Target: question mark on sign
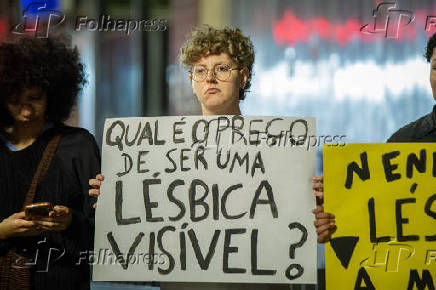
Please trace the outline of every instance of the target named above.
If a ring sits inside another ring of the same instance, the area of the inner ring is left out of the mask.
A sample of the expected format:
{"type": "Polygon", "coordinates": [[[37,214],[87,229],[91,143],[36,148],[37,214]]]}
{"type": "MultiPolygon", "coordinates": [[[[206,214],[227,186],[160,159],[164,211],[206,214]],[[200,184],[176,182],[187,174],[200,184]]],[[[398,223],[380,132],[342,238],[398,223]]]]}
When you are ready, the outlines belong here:
{"type": "MultiPolygon", "coordinates": [[[[295,259],[295,254],[296,248],[302,247],[307,240],[308,232],[307,234],[307,229],[301,224],[297,222],[296,222],[289,224],[288,228],[292,231],[293,229],[297,229],[301,231],[302,235],[300,241],[296,243],[291,244],[289,250],[289,256],[291,259],[295,259]]],[[[288,279],[291,280],[298,278],[303,275],[304,269],[300,264],[291,264],[286,270],[285,274],[288,279]],[[294,269],[298,270],[296,274],[291,274],[291,271],[294,269]]]]}

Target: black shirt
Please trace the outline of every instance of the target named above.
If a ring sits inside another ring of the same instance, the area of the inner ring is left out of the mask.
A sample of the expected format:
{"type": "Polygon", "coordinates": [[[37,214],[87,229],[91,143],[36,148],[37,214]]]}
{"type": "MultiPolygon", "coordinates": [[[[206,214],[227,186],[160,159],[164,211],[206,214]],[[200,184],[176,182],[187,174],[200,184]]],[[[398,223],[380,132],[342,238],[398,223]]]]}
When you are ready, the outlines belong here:
{"type": "Polygon", "coordinates": [[[436,142],[436,105],[435,105],[432,112],[413,122],[407,125],[400,129],[391,136],[386,142],[425,142],[429,143],[436,142]]]}
{"type": "Polygon", "coordinates": [[[18,252],[37,261],[32,270],[32,279],[33,289],[89,289],[90,272],[88,261],[79,258],[92,248],[93,232],[93,210],[92,205],[94,201],[88,194],[88,180],[100,172],[100,153],[93,137],[87,130],[59,125],[44,132],[31,146],[19,151],[11,151],[0,141],[0,221],[8,217],[14,213],[22,211],[25,196],[45,148],[51,138],[61,132],[62,138],[45,177],[41,182],[36,192],[34,202],[48,201],[55,205],[63,205],[69,207],[73,212],[72,224],[64,231],[48,231],[37,237],[23,237],[0,240],[0,255],[5,255],[11,247],[16,248],[18,252]]]}

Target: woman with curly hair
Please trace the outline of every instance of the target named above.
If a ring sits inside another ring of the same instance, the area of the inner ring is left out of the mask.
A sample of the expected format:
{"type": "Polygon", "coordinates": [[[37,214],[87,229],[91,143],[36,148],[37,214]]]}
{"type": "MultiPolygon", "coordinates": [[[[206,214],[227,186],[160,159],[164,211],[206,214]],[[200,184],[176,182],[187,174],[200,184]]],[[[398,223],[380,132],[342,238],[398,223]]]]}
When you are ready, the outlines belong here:
{"type": "Polygon", "coordinates": [[[252,69],[254,61],[254,48],[249,38],[244,36],[239,29],[235,29],[225,28],[220,30],[207,26],[203,26],[193,31],[191,35],[181,49],[180,60],[183,66],[189,70],[189,76],[194,94],[200,102],[203,115],[218,115],[222,114],[231,115],[241,115],[239,104],[245,97],[245,91],[249,89],[251,85],[252,69]]]}
{"type": "MultiPolygon", "coordinates": [[[[188,71],[193,93],[200,102],[202,114],[206,116],[213,115],[240,115],[240,101],[245,98],[245,93],[251,86],[252,71],[254,60],[254,48],[250,39],[242,34],[241,30],[229,28],[218,29],[206,25],[194,29],[180,50],[180,62],[188,71]]],[[[179,290],[186,289],[235,289],[250,289],[254,290],[261,289],[289,289],[289,285],[267,284],[208,283],[161,283],[161,290],[175,289],[179,290]]],[[[104,177],[100,174],[89,182],[93,188],[88,193],[96,198],[100,193],[100,187],[104,177]]]]}
{"type": "Polygon", "coordinates": [[[65,126],[62,122],[68,118],[78,94],[85,82],[85,74],[76,48],[69,48],[58,38],[39,39],[35,38],[24,38],[16,42],[0,44],[0,246],[0,289],[89,289],[90,272],[88,263],[83,263],[83,258],[92,246],[92,200],[88,195],[88,180],[100,171],[100,158],[98,148],[93,137],[84,129],[65,126]],[[24,212],[23,207],[39,202],[46,202],[40,209],[47,212],[24,212]]]}

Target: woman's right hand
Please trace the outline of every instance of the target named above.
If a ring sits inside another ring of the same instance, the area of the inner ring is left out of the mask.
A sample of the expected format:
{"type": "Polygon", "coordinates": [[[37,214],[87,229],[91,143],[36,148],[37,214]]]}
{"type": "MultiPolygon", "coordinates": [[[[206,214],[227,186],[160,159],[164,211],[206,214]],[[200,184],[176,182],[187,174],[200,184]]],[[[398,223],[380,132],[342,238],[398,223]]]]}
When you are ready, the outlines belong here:
{"type": "MultiPolygon", "coordinates": [[[[89,184],[92,188],[93,189],[89,189],[89,194],[90,196],[98,198],[98,197],[100,194],[100,188],[102,183],[104,179],[104,175],[102,174],[97,174],[95,178],[96,179],[91,179],[89,180],[89,184]]],[[[94,203],[94,208],[96,208],[97,204],[98,203],[94,203]]]]}
{"type": "Polygon", "coordinates": [[[40,228],[37,224],[32,221],[26,220],[25,217],[26,217],[24,212],[18,212],[20,213],[15,213],[3,220],[0,224],[0,239],[6,239],[14,237],[37,236],[43,233],[45,231],[40,228]]]}
{"type": "Polygon", "coordinates": [[[325,243],[329,241],[331,236],[336,229],[335,221],[335,217],[333,214],[324,212],[323,201],[323,193],[324,195],[323,186],[323,176],[314,176],[313,179],[312,187],[314,191],[314,194],[317,200],[317,207],[311,211],[315,215],[315,219],[314,223],[318,237],[317,240],[320,243],[325,243]]]}

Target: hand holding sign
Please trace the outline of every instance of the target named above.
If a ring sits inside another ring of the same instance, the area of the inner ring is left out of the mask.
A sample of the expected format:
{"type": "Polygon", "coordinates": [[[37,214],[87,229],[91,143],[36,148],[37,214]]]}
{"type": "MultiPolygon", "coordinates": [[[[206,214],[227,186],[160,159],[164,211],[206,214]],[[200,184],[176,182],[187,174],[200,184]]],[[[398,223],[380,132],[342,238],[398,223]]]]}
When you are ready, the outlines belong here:
{"type": "Polygon", "coordinates": [[[314,191],[314,195],[317,201],[317,207],[311,211],[315,215],[315,219],[314,223],[318,237],[317,240],[320,243],[325,243],[329,241],[331,236],[336,229],[335,220],[335,216],[330,213],[325,213],[323,204],[324,198],[324,181],[322,176],[314,176],[312,179],[312,188],[314,191]]]}
{"type": "MultiPolygon", "coordinates": [[[[89,189],[89,194],[90,196],[98,198],[98,197],[100,194],[100,189],[101,185],[104,180],[104,175],[102,174],[97,174],[95,178],[96,179],[91,179],[89,180],[89,184],[92,188],[93,189],[89,189]]],[[[94,208],[96,208],[97,204],[98,203],[94,203],[94,208]]]]}

